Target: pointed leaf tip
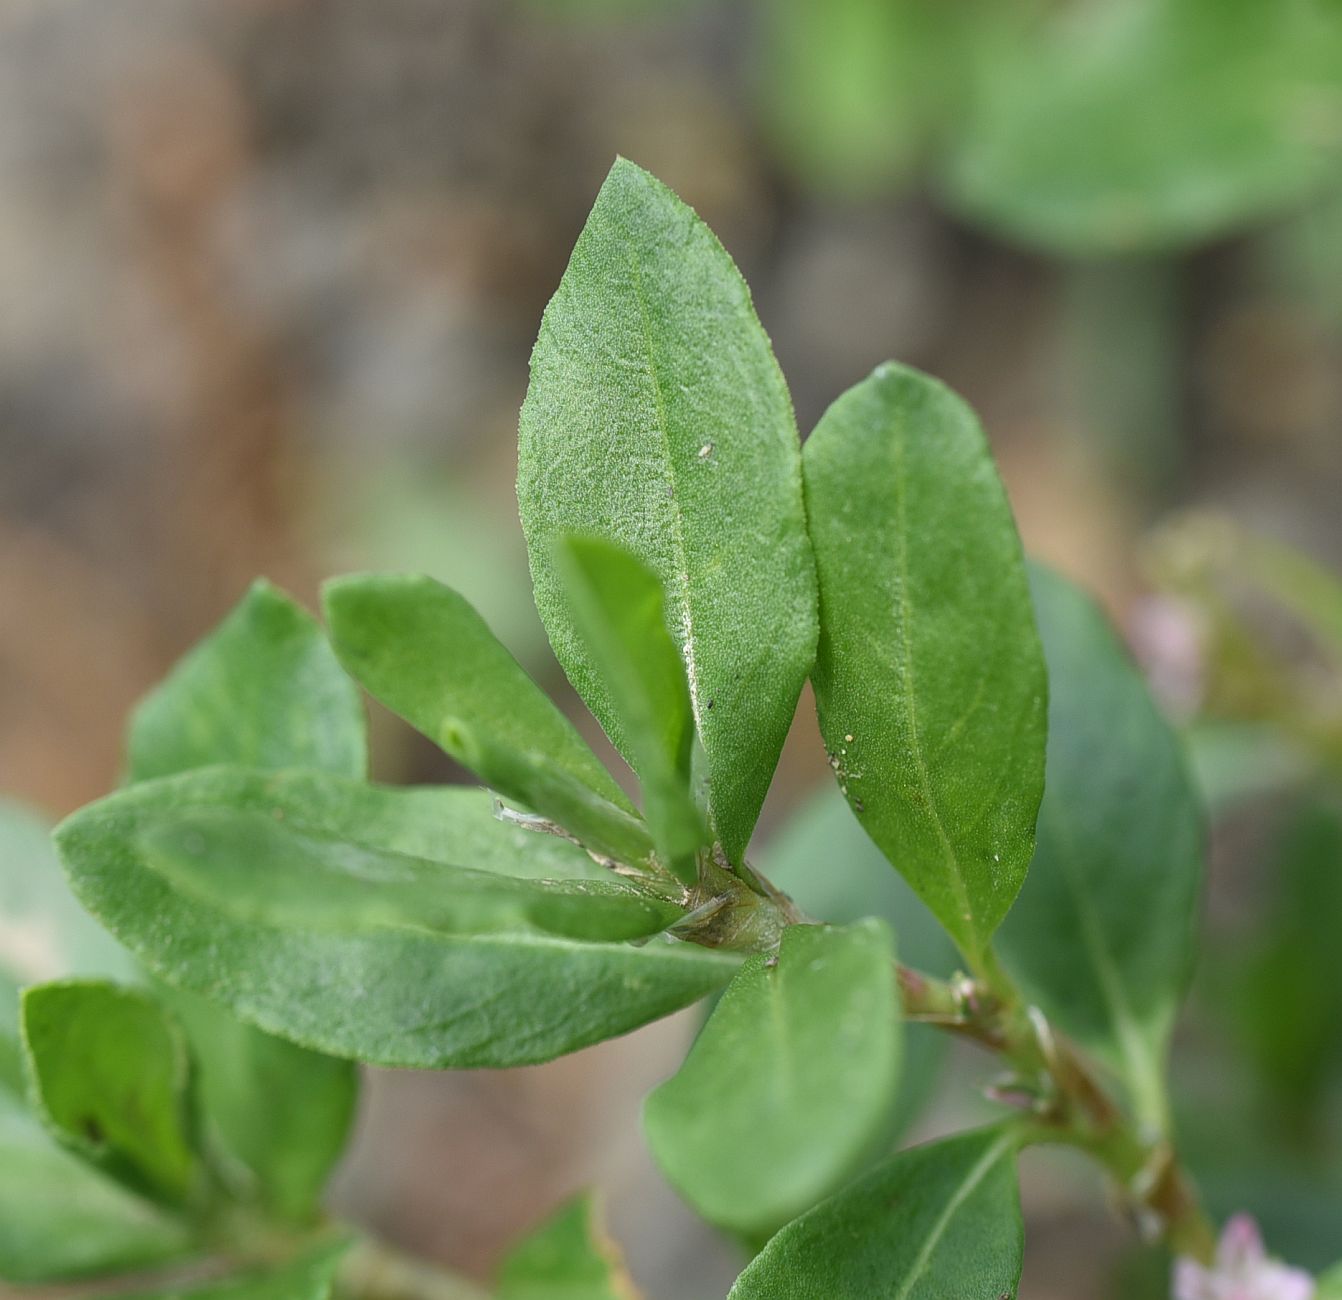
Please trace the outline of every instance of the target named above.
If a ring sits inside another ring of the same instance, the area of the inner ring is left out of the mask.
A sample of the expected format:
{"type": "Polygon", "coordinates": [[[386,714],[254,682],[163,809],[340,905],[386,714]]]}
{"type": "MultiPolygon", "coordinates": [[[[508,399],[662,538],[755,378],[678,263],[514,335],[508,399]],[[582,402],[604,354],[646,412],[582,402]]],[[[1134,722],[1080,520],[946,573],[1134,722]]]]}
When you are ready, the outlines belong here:
{"type": "Polygon", "coordinates": [[[1033,849],[1035,820],[1043,790],[1047,683],[1019,539],[984,436],[971,409],[942,383],[890,362],[834,402],[807,443],[804,458],[807,504],[820,584],[821,637],[814,678],[820,726],[840,785],[864,828],[956,940],[972,964],[979,959],[1022,885],[1033,849]]]}
{"type": "Polygon", "coordinates": [[[816,646],[815,580],[800,490],[799,448],[790,397],[743,280],[722,246],[698,217],[660,182],[627,160],[617,160],[600,192],[541,327],[520,422],[518,493],[539,610],[557,657],[582,697],[628,759],[635,758],[619,710],[573,620],[553,558],[553,539],[562,533],[599,536],[625,547],[653,571],[666,589],[670,629],[682,656],[708,766],[711,827],[731,859],[738,862],[755,823],[816,646]]]}

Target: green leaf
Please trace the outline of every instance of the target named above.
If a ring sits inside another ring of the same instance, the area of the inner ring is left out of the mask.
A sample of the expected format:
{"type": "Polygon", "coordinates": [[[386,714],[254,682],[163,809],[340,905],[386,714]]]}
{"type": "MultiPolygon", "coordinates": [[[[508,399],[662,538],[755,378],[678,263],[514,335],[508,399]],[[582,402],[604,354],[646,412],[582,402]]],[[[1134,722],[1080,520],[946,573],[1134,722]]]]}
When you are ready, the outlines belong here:
{"type": "Polygon", "coordinates": [[[139,781],[215,764],[229,763],[266,768],[303,767],[362,777],[366,768],[365,720],[357,689],[341,669],[318,623],[278,589],[259,580],[217,629],[179,662],[167,679],[138,705],[129,729],[128,746],[130,779],[139,781]]]}
{"type": "Polygon", "coordinates": [[[37,1283],[150,1265],[182,1253],[190,1245],[187,1228],[160,1208],[137,1196],[55,1144],[34,1118],[0,1096],[0,1279],[17,1283],[37,1283]]]}
{"type": "Polygon", "coordinates": [[[602,1230],[594,1200],[589,1194],[574,1198],[515,1248],[506,1259],[500,1273],[495,1300],[636,1300],[636,1293],[617,1250],[602,1230]]]}
{"type": "Polygon", "coordinates": [[[146,827],[138,843],[145,862],[180,892],[196,898],[239,920],[307,929],[357,933],[388,927],[465,935],[527,929],[574,938],[620,940],[645,937],[665,929],[684,914],[684,908],[644,896],[627,885],[602,881],[544,881],[516,878],[350,843],[332,834],[304,831],[263,811],[212,808],[180,813],[146,827]]]}
{"type": "Polygon", "coordinates": [[[521,418],[518,493],[540,614],[561,665],[618,748],[633,762],[633,740],[574,623],[553,560],[554,539],[561,534],[597,535],[622,545],[653,570],[667,593],[668,618],[686,665],[695,721],[708,759],[711,825],[731,860],[739,860],[754,825],[814,654],[816,633],[814,570],[805,530],[796,429],[788,392],[738,270],[712,233],[669,189],[629,161],[618,160],[608,175],[542,323],[521,418]]]}
{"type": "Polygon", "coordinates": [[[64,878],[47,823],[30,810],[12,801],[0,799],[0,1089],[21,1097],[26,1086],[19,1040],[19,991],[23,985],[75,973],[133,977],[133,965],[127,955],[75,900],[64,878]]]}
{"type": "MultiPolygon", "coordinates": [[[[828,786],[816,791],[765,845],[760,864],[769,881],[792,897],[806,915],[828,922],[846,924],[872,915],[884,919],[894,930],[901,962],[918,970],[945,979],[953,975],[958,966],[955,950],[945,931],[868,838],[836,787],[828,786]]],[[[949,1036],[930,1024],[905,1023],[898,1088],[889,1119],[890,1143],[917,1117],[933,1091],[945,1057],[949,1036]]]]}
{"type": "Polygon", "coordinates": [[[1336,974],[1339,920],[1342,916],[1342,810],[1332,792],[1316,792],[1291,809],[1282,827],[1275,828],[1267,862],[1272,894],[1255,908],[1253,938],[1232,940],[1231,952],[1208,955],[1225,962],[1228,981],[1221,1004],[1230,1014],[1242,1048],[1268,1087],[1271,1113],[1280,1125],[1324,1123],[1342,1055],[1342,985],[1336,974]]]}
{"type": "Polygon", "coordinates": [[[1016,1137],[998,1128],[972,1132],[901,1152],[855,1183],[780,1230],[737,1280],[728,1300],[788,1300],[801,1296],[890,1297],[895,1300],[1015,1299],[1022,1266],[1023,1235],[1015,1168],[1016,1137]]]}
{"type": "Polygon", "coordinates": [[[815,789],[764,845],[758,861],[769,881],[789,895],[805,915],[830,923],[847,924],[875,915],[888,923],[896,934],[901,962],[940,977],[951,977],[959,964],[956,951],[941,925],[898,874],[891,872],[887,860],[863,830],[848,803],[833,784],[815,789]]]}
{"type": "MultiPolygon", "coordinates": [[[[220,627],[181,661],[165,682],[142,703],[132,722],[128,743],[132,779],[146,779],[231,761],[273,769],[308,768],[361,779],[366,769],[365,724],[358,690],[339,665],[322,629],[312,617],[268,584],[259,581],[220,627]]],[[[309,1218],[348,1133],[357,1094],[357,1077],[351,1064],[305,1050],[238,1022],[200,999],[165,987],[160,992],[184,1028],[199,1071],[200,1117],[213,1159],[238,1199],[259,1201],[269,1213],[298,1222],[309,1218]]]]}
{"type": "Polygon", "coordinates": [[[374,695],[501,794],[558,823],[599,852],[629,863],[648,857],[651,847],[646,831],[616,783],[568,721],[496,639],[468,603],[450,589],[425,577],[356,575],[327,584],[323,599],[336,650],[347,669],[374,695]]]}
{"type": "Polygon", "coordinates": [[[694,854],[706,844],[707,835],[690,790],[696,733],[684,666],[667,626],[664,595],[659,579],[643,564],[621,548],[597,538],[563,538],[558,545],[556,564],[572,624],[618,716],[630,759],[642,782],[648,819],[663,859],[690,885],[696,878],[694,854]]]}
{"type": "Polygon", "coordinates": [[[1301,199],[1336,170],[1337,134],[1310,129],[1307,122],[1337,120],[1342,26],[1334,5],[1262,5],[1253,0],[1128,0],[1118,4],[1055,7],[1040,20],[1009,25],[1002,40],[986,49],[941,179],[946,196],[960,210],[1016,238],[1055,252],[1090,256],[1170,247],[1211,237],[1301,199]]]}
{"type": "Polygon", "coordinates": [[[1325,1127],[1314,1129],[1298,1125],[1298,1117],[1277,1109],[1278,1103],[1251,1088],[1232,1044],[1214,1031],[1203,1039],[1208,1056],[1194,1076],[1183,1075],[1174,1097],[1180,1158],[1194,1177],[1212,1222],[1223,1222],[1235,1214],[1246,1213],[1255,1219],[1272,1251],[1296,1265],[1320,1270],[1334,1262],[1338,1246],[1337,1225],[1342,1222],[1342,1166],[1329,1156],[1331,1138],[1325,1127]]]}
{"type": "Polygon", "coordinates": [[[198,1069],[198,1086],[204,1125],[203,1136],[235,1199],[258,1203],[268,1213],[291,1222],[305,1223],[313,1217],[330,1173],[344,1150],[358,1101],[358,1076],[351,1063],[307,1050],[238,1021],[201,997],[163,986],[156,991],[186,1032],[198,1069]]]}
{"type": "Polygon", "coordinates": [[[1114,1063],[1124,1075],[1140,1118],[1155,1127],[1165,1125],[1163,1069],[1168,1036],[1190,970],[1205,845],[1201,812],[1177,737],[1160,715],[1140,674],[1099,608],[1066,580],[1035,566],[1031,580],[1050,673],[1048,783],[1039,818],[1037,851],[1025,886],[998,939],[1003,958],[1026,992],[1061,1028],[1114,1063]]]}
{"type": "Polygon", "coordinates": [[[220,1281],[195,1286],[121,1296],[120,1300],[329,1300],[340,1260],[350,1246],[347,1240],[332,1245],[327,1244],[285,1264],[262,1271],[252,1271],[220,1281]]]}
{"type": "Polygon", "coordinates": [[[1244,722],[1206,717],[1193,720],[1182,732],[1191,775],[1201,802],[1212,817],[1244,801],[1269,797],[1300,786],[1307,778],[1312,765],[1305,748],[1284,734],[1280,728],[1266,721],[1244,722]]]}
{"type": "MultiPolygon", "coordinates": [[[[392,930],[350,936],[244,924],[175,892],[144,860],[140,839],[147,828],[184,813],[219,808],[277,813],[298,830],[327,834],[373,848],[429,856],[434,852],[425,819],[408,818],[403,838],[398,809],[415,807],[417,792],[385,791],[313,772],[263,773],[217,768],[133,787],[74,814],[57,832],[58,845],[78,894],[111,931],[168,982],[205,995],[248,1022],[310,1047],[379,1064],[435,1068],[514,1065],[544,1060],[629,1030],[688,1004],[727,983],[740,958],[661,938],[640,946],[587,943],[534,934],[448,936],[392,930]]],[[[518,828],[498,823],[501,844],[517,844],[518,828]]]]}
{"type": "Polygon", "coordinates": [[[678,1073],[652,1093],[645,1103],[644,1124],[649,1143],[666,1176],[703,1216],[720,1226],[750,1235],[770,1232],[841,1185],[886,1130],[900,1063],[900,1009],[895,977],[893,940],[884,922],[869,920],[847,928],[792,926],[785,931],[776,960],[759,953],[745,964],[725,992],[678,1073]]]}
{"type": "Polygon", "coordinates": [[[0,1280],[38,1282],[153,1263],[183,1251],[189,1244],[184,1226],[59,1146],[26,1108],[27,1079],[19,1042],[19,986],[73,972],[131,975],[131,959],[77,903],[64,879],[46,824],[18,805],[0,799],[0,1280]]]}
{"type": "Polygon", "coordinates": [[[941,66],[945,37],[938,27],[934,7],[921,0],[828,0],[821,6],[810,0],[773,0],[760,11],[759,82],[764,119],[787,162],[814,187],[863,194],[907,180],[926,144],[935,102],[931,93],[941,66]]]}
{"type": "Polygon", "coordinates": [[[24,991],[22,1002],[22,1031],[34,1102],[55,1133],[71,1147],[132,1186],[181,1203],[191,1195],[202,1173],[193,1148],[189,1111],[190,1061],[184,1036],[159,1004],[141,992],[101,982],[72,980],[35,986],[24,991]]]}
{"type": "Polygon", "coordinates": [[[1046,680],[1019,542],[1006,498],[977,420],[962,401],[937,381],[904,367],[885,365],[833,403],[805,447],[806,495],[820,583],[822,632],[814,679],[821,730],[841,787],[863,827],[975,963],[1022,885],[1032,851],[1034,823],[1043,788],[1046,680]]]}
{"type": "MultiPolygon", "coordinates": [[[[612,871],[594,861],[586,851],[561,836],[538,832],[514,820],[500,818],[495,797],[484,788],[457,786],[379,786],[332,776],[291,774],[276,779],[275,788],[292,791],[303,804],[305,822],[349,843],[413,856],[448,865],[467,863],[475,870],[532,880],[611,881],[612,871]]],[[[264,782],[263,773],[252,773],[258,782],[264,782]]]]}

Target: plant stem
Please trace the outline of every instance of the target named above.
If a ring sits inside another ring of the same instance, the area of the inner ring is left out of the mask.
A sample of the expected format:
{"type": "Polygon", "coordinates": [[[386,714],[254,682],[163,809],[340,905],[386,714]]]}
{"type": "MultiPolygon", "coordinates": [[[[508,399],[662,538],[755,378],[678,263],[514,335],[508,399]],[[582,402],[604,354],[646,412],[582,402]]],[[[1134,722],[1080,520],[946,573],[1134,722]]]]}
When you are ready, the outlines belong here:
{"type": "Polygon", "coordinates": [[[433,1267],[406,1255],[383,1243],[361,1238],[343,1259],[337,1282],[337,1294],[344,1300],[486,1300],[487,1292],[468,1280],[433,1267]]]}
{"type": "MultiPolygon", "coordinates": [[[[977,960],[975,976],[960,975],[947,982],[897,963],[896,974],[906,1021],[931,1024],[970,1040],[1008,1060],[1015,1076],[1009,1094],[1030,1110],[1024,1130],[1027,1141],[1069,1145],[1087,1151],[1109,1171],[1146,1236],[1164,1240],[1175,1252],[1209,1263],[1214,1249],[1214,1230],[1164,1131],[1143,1132],[1143,1123],[1157,1108],[1145,1097],[1135,1120],[1111,1097],[1092,1062],[1052,1026],[1038,1008],[1027,1005],[990,946],[977,960]]],[[[732,875],[723,863],[701,858],[699,884],[691,901],[697,906],[678,933],[689,942],[756,952],[774,950],[788,925],[815,923],[760,873],[744,866],[744,879],[732,875]]]]}
{"type": "Polygon", "coordinates": [[[1044,1142],[1059,1140],[1089,1152],[1104,1165],[1126,1193],[1137,1214],[1139,1227],[1165,1241],[1172,1251],[1210,1264],[1215,1248],[1215,1232],[1202,1206],[1196,1191],[1167,1140],[1149,1144],[1141,1141],[1120,1121],[1101,1134],[1090,1135],[1042,1130],[1037,1139],[1044,1142]]]}
{"type": "Polygon", "coordinates": [[[907,1020],[932,1024],[966,1038],[1007,1059],[1022,1080],[1021,1096],[1027,1098],[1033,1115],[1025,1130],[1029,1141],[1070,1145],[1086,1151],[1103,1165],[1120,1188],[1145,1234],[1161,1238],[1176,1252],[1210,1263],[1215,1241],[1213,1228],[1187,1175],[1166,1137],[1145,1138],[1103,1085],[1090,1061],[1067,1039],[1055,1031],[1036,1008],[1025,1007],[1004,973],[996,969],[992,988],[964,977],[946,982],[899,965],[897,975],[907,1020]]]}

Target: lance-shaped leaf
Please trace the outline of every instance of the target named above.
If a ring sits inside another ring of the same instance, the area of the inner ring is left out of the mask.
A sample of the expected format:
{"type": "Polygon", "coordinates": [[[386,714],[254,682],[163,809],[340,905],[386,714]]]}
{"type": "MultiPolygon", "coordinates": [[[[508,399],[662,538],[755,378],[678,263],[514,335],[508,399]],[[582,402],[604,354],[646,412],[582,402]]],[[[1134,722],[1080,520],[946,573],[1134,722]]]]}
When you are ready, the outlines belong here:
{"type": "Polygon", "coordinates": [[[895,980],[893,942],[888,927],[874,919],[846,928],[796,926],[786,929],[776,961],[761,954],[751,958],[728,987],[678,1073],[648,1096],[643,1121],[651,1148],[666,1175],[699,1212],[716,1224],[746,1234],[768,1233],[837,1188],[887,1128],[898,1075],[900,1055],[900,1009],[895,980]]]}
{"type": "Polygon", "coordinates": [[[1026,991],[1062,1028],[1121,1068],[1139,1114],[1154,1127],[1165,1123],[1163,1064],[1169,1031],[1190,970],[1204,851],[1202,816],[1177,737],[1156,709],[1143,680],[1102,612],[1078,588],[1037,566],[1031,580],[1050,673],[1048,785],[1039,816],[1037,849],[1025,887],[998,938],[1003,957],[1026,991]]]}
{"type": "Polygon", "coordinates": [[[623,549],[599,538],[564,538],[558,543],[556,563],[573,626],[607,692],[626,741],[626,750],[643,786],[646,814],[661,855],[688,884],[695,880],[694,854],[705,845],[707,833],[691,792],[695,729],[684,666],[667,626],[663,589],[654,573],[623,549]]]}
{"type": "Polygon", "coordinates": [[[542,323],[521,418],[518,491],[539,610],[555,652],[578,691],[626,757],[634,761],[633,739],[577,628],[553,562],[558,534],[600,535],[625,547],[650,567],[664,586],[671,629],[684,659],[698,731],[708,759],[711,823],[728,856],[737,861],[750,836],[815,652],[815,584],[801,494],[797,435],[789,395],[739,272],[712,233],[672,192],[637,166],[620,159],[604,184],[542,323]]]}
{"type": "Polygon", "coordinates": [[[956,28],[921,0],[828,0],[821,6],[809,0],[772,0],[757,16],[760,49],[757,82],[764,122],[784,160],[808,182],[808,188],[859,194],[886,191],[907,180],[925,150],[927,133],[936,123],[938,77],[947,76],[948,30],[956,28]]]}
{"type": "Polygon", "coordinates": [[[16,1025],[0,1030],[0,1283],[44,1283],[156,1264],[185,1252],[191,1245],[191,1232],[181,1218],[124,1186],[71,1151],[65,1150],[27,1106],[28,1076],[17,1034],[18,991],[0,978],[0,989],[12,994],[16,1025]]]}
{"type": "MultiPolygon", "coordinates": [[[[244,923],[175,891],[145,860],[141,836],[150,827],[178,814],[220,808],[266,812],[302,830],[345,836],[352,842],[390,851],[432,852],[422,817],[402,840],[394,794],[313,772],[266,773],[221,767],[138,785],[78,812],[57,830],[58,845],[78,895],[115,935],[168,982],[206,995],[243,1019],[307,1046],[380,1064],[423,1067],[505,1066],[544,1060],[629,1030],[688,1004],[728,982],[740,958],[671,940],[656,939],[642,946],[575,941],[531,932],[458,937],[392,929],[352,935],[244,923]]],[[[520,833],[516,827],[498,824],[508,844],[520,833]]]]}
{"type": "Polygon", "coordinates": [[[642,938],[666,928],[685,913],[680,906],[647,897],[616,881],[538,881],[446,864],[398,852],[352,844],[336,836],[303,830],[260,811],[213,808],[174,814],[143,829],[139,843],[146,862],[182,893],[196,897],[239,920],[353,934],[388,926],[459,935],[485,934],[529,929],[572,938],[610,940],[642,938]]]}
{"type": "MultiPolygon", "coordinates": [[[[864,833],[849,807],[835,786],[818,789],[766,844],[760,863],[768,880],[791,896],[806,915],[826,922],[846,924],[874,915],[887,922],[895,934],[900,961],[916,970],[947,979],[957,970],[958,957],[945,931],[864,833]]],[[[935,1088],[949,1041],[945,1031],[928,1024],[905,1023],[897,1094],[893,1099],[888,1128],[890,1146],[917,1116],[935,1088]]]]}
{"type": "Polygon", "coordinates": [[[322,1246],[286,1263],[263,1270],[251,1271],[220,1281],[132,1295],[122,1294],[121,1300],[328,1300],[332,1293],[336,1272],[349,1245],[348,1240],[322,1246]]]}
{"type": "Polygon", "coordinates": [[[1019,892],[1029,862],[1044,773],[1046,679],[1017,532],[985,440],[973,412],[941,383],[901,366],[885,365],[832,404],[806,446],[804,461],[809,515],[820,584],[822,634],[814,677],[821,729],[840,785],[862,826],[974,962],[1019,892]]]}
{"type": "Polygon", "coordinates": [[[336,580],[325,587],[324,604],[336,650],[347,669],[374,695],[501,794],[560,824],[597,851],[630,863],[646,857],[652,848],[647,832],[616,783],[570,723],[537,686],[462,597],[426,576],[354,576],[336,580]]]}
{"type": "Polygon", "coordinates": [[[1273,1106],[1299,1123],[1324,1112],[1337,1075],[1338,1052],[1342,1044],[1342,984],[1336,976],[1339,919],[1342,915],[1342,811],[1334,791],[1313,791],[1287,814],[1280,828],[1275,828],[1267,860],[1272,892],[1255,907],[1255,937],[1234,945],[1218,1001],[1232,1016],[1242,1050],[1256,1068],[1273,1106]]]}
{"type": "Polygon", "coordinates": [[[128,732],[129,775],[135,782],[208,765],[228,763],[261,767],[307,767],[360,777],[366,769],[365,720],[358,690],[340,666],[319,624],[282,592],[259,580],[220,626],[180,661],[167,679],[138,705],[128,732]]]}
{"type": "MultiPolygon", "coordinates": [[[[361,779],[366,767],[364,710],[358,689],[341,668],[318,622],[276,590],[261,581],[211,635],[189,653],[137,710],[128,735],[128,769],[134,781],[230,762],[275,769],[306,768],[361,779]]],[[[202,1000],[166,987],[160,989],[187,1035],[193,1056],[203,1067],[199,1080],[200,1120],[212,1161],[238,1200],[257,1201],[272,1215],[301,1223],[312,1216],[326,1178],[348,1136],[359,1084],[352,1064],[308,1051],[235,1020],[202,1000]]]]}
{"type": "Polygon", "coordinates": [[[63,877],[47,826],[25,808],[0,800],[0,1279],[16,1282],[39,1282],[147,1265],[182,1252],[189,1245],[188,1231],[179,1220],[62,1148],[26,1107],[27,1075],[20,1043],[19,986],[73,972],[131,975],[131,959],[77,903],[63,877]]]}
{"type": "Polygon", "coordinates": [[[368,795],[359,799],[359,823],[349,819],[323,823],[342,827],[342,833],[375,845],[395,842],[397,851],[448,863],[469,863],[472,869],[532,880],[609,881],[613,873],[578,845],[564,837],[535,829],[524,819],[518,820],[501,812],[495,795],[479,787],[449,786],[427,787],[370,787],[368,795]],[[360,825],[369,827],[367,836],[359,836],[360,825]]]}
{"type": "Polygon", "coordinates": [[[638,1300],[618,1250],[603,1231],[593,1197],[584,1194],[570,1201],[510,1252],[500,1271],[495,1300],[638,1300]]]}
{"type": "Polygon", "coordinates": [[[728,1300],[777,1300],[797,1296],[891,1297],[895,1300],[966,1300],[1015,1300],[1022,1267],[1023,1233],[1015,1168],[1016,1136],[999,1128],[972,1132],[901,1152],[834,1197],[820,1204],[776,1234],[736,1281],[728,1300]]]}
{"type": "Polygon", "coordinates": [[[350,1062],[307,1050],[243,1023],[203,998],[162,984],[155,991],[185,1030],[196,1063],[203,1143],[207,1144],[214,1164],[236,1201],[256,1203],[267,1213],[290,1222],[306,1223],[313,1218],[329,1175],[344,1150],[357,1107],[359,1077],[350,1062]]]}
{"type": "Polygon", "coordinates": [[[160,1005],[141,992],[98,981],[68,981],[35,986],[23,992],[22,1031],[34,1099],[55,1133],[76,1150],[134,1187],[148,1189],[175,1202],[188,1199],[201,1173],[192,1141],[188,1096],[190,1064],[185,1038],[160,1005]]]}
{"type": "Polygon", "coordinates": [[[1235,0],[1130,0],[1120,4],[1037,10],[1001,5],[1003,38],[983,51],[982,67],[947,155],[940,187],[945,198],[978,221],[1051,252],[1090,257],[1170,248],[1215,236],[1299,200],[1336,167],[1336,136],[1301,128],[1302,105],[1336,120],[1342,62],[1342,26],[1334,4],[1269,5],[1235,0]]]}
{"type": "Polygon", "coordinates": [[[190,1246],[190,1235],[183,1221],[128,1190],[54,1142],[45,1129],[12,1098],[0,1092],[0,1280],[18,1283],[47,1282],[150,1265],[182,1253],[190,1246]]]}

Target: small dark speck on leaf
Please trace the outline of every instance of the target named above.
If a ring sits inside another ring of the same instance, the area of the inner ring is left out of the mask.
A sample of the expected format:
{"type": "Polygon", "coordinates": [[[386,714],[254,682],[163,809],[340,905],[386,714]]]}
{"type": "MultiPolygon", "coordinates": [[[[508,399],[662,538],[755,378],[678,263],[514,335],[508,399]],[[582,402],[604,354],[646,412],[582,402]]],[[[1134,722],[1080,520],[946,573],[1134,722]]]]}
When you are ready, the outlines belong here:
{"type": "Polygon", "coordinates": [[[714,706],[714,701],[711,697],[707,702],[706,707],[708,709],[712,709],[714,706]]]}
{"type": "Polygon", "coordinates": [[[853,805],[855,812],[862,813],[865,811],[865,806],[863,800],[859,798],[854,798],[853,805]]]}
{"type": "Polygon", "coordinates": [[[104,1134],[98,1119],[92,1116],[87,1116],[80,1120],[79,1127],[86,1137],[95,1144],[101,1144],[104,1140],[104,1134]]]}

